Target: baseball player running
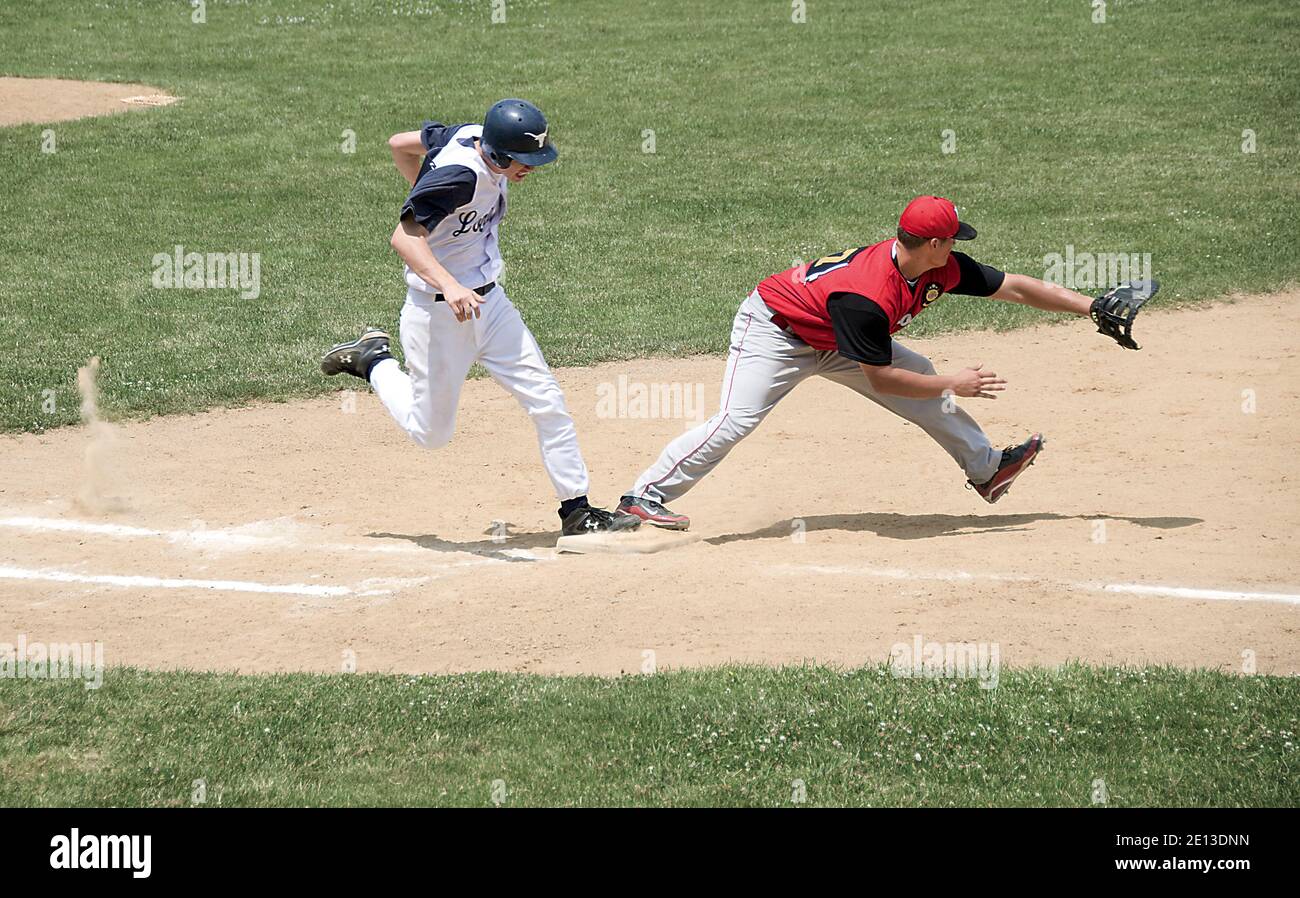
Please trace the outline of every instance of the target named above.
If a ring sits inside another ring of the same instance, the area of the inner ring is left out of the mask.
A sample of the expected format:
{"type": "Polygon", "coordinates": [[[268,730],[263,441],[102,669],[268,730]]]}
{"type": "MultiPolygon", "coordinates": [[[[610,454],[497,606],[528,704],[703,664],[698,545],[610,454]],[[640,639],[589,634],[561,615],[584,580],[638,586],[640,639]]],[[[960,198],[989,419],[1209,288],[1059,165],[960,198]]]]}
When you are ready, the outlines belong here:
{"type": "Polygon", "coordinates": [[[902,213],[896,237],[822,258],[765,278],[741,305],[733,324],[727,371],[722,385],[720,409],[711,419],[674,440],[622,499],[618,509],[664,529],[686,530],[690,519],[666,508],[699,482],[802,380],[817,374],[843,385],[924,429],[962,467],[972,488],[988,503],[996,503],[1044,448],[1041,433],[1002,450],[994,449],[977,423],[951,400],[952,395],[993,400],[1008,382],[979,364],[948,375],[939,375],[929,360],[891,338],[945,292],[1010,301],[1046,310],[1092,317],[1100,332],[1135,350],[1130,328],[1139,308],[1159,287],[1154,281],[1123,285],[1096,299],[1033,278],[999,271],[952,249],[956,240],[974,240],[977,231],[960,220],[951,200],[923,195],[913,200],[902,213]]]}
{"type": "Polygon", "coordinates": [[[532,334],[498,282],[504,268],[497,236],[506,211],[508,183],[522,183],[534,169],[558,157],[544,116],[536,106],[523,100],[505,99],[491,106],[482,125],[426,123],[421,130],[395,134],[389,142],[395,165],[411,186],[390,243],[405,263],[406,299],[400,315],[400,335],[407,371],[391,356],[388,333],[368,328],[359,339],[334,346],[320,362],[326,376],[347,373],[369,382],[395,420],[418,445],[431,450],[448,444],[453,434],[461,386],[472,364],[477,361],[519,402],[535,424],[543,462],[559,500],[563,535],[638,528],[641,519],[588,504],[588,473],[561,390],[532,334]]]}

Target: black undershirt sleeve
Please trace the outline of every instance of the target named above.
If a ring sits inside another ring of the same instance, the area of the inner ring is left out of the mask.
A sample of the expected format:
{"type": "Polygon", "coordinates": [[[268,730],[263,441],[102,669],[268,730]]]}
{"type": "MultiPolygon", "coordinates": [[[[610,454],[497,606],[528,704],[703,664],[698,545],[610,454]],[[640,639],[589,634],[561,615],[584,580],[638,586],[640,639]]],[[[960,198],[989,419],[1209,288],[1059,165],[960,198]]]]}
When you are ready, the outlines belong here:
{"type": "Polygon", "coordinates": [[[410,217],[431,232],[442,219],[458,208],[472,200],[476,182],[474,173],[468,168],[458,165],[449,165],[443,167],[426,170],[416,183],[402,208],[400,219],[410,217]]]}
{"type": "Polygon", "coordinates": [[[449,142],[452,137],[465,124],[447,125],[433,121],[425,121],[421,129],[421,140],[427,153],[435,153],[443,148],[449,142]]]}
{"type": "Polygon", "coordinates": [[[990,296],[999,290],[1005,278],[1004,272],[992,267],[977,262],[962,252],[953,252],[952,256],[958,261],[960,281],[949,292],[954,294],[984,297],[990,296]]]}
{"type": "Polygon", "coordinates": [[[875,366],[889,366],[892,362],[892,345],[889,319],[883,309],[867,297],[854,293],[836,292],[828,298],[827,309],[830,316],[839,354],[854,361],[875,366]]]}

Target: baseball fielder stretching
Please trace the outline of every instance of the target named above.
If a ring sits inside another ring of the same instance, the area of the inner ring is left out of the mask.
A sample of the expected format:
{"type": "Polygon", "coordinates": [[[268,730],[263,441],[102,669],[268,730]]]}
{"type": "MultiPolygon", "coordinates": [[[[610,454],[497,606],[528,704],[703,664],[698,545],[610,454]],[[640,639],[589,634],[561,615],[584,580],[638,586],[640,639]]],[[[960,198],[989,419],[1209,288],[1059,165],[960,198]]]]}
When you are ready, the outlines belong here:
{"type": "Polygon", "coordinates": [[[1138,349],[1131,336],[1132,318],[1159,286],[1153,281],[1121,286],[1096,299],[1022,275],[1004,273],[953,250],[955,240],[974,240],[977,231],[960,221],[952,201],[926,195],[913,200],[901,215],[896,238],[834,254],[768,277],[743,302],[735,318],[719,410],[711,419],[674,440],[622,499],[618,509],[662,528],[686,530],[690,519],[666,508],[701,480],[802,380],[817,374],[845,386],[924,429],[963,469],[972,488],[990,504],[997,501],[1040,452],[1045,442],[1039,433],[1008,449],[995,450],[978,424],[949,397],[994,399],[1007,382],[978,364],[949,375],[938,374],[929,360],[891,338],[945,292],[1006,300],[1046,310],[1092,317],[1100,331],[1127,348],[1138,349]]]}
{"type": "Polygon", "coordinates": [[[390,242],[405,263],[406,299],[399,320],[406,372],[389,352],[389,334],[367,329],[359,339],[334,346],[320,362],[325,375],[347,373],[369,382],[395,420],[421,448],[434,449],[446,445],[453,435],[460,391],[471,365],[477,361],[519,402],[535,424],[543,462],[560,502],[559,514],[564,535],[637,528],[639,518],[594,507],[587,502],[588,473],[563,396],[534,337],[497,281],[503,270],[497,235],[506,211],[508,183],[521,183],[533,169],[558,157],[542,112],[526,100],[505,99],[490,107],[483,124],[444,125],[428,121],[421,130],[396,134],[388,141],[397,168],[412,187],[390,242]]]}

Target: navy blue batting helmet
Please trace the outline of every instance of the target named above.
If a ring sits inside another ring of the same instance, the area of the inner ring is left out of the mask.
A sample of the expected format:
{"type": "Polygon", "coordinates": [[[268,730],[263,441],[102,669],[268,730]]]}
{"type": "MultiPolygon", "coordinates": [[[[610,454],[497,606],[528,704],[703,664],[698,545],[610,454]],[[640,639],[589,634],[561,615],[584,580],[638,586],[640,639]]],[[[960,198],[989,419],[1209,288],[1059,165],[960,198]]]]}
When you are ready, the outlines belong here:
{"type": "Polygon", "coordinates": [[[489,109],[484,121],[481,142],[484,151],[495,164],[502,168],[508,167],[512,159],[529,166],[539,166],[555,160],[559,152],[548,137],[548,125],[545,117],[535,105],[525,100],[512,98],[499,101],[489,109]]]}

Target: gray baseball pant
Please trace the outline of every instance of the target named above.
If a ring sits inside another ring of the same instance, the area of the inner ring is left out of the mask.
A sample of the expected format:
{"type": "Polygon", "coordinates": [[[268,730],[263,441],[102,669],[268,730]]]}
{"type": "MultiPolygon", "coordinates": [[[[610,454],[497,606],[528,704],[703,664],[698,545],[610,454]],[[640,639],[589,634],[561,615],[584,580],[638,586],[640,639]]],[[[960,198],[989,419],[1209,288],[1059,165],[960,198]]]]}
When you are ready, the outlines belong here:
{"type": "MultiPolygon", "coordinates": [[[[640,476],[630,494],[668,504],[682,496],[720,463],[737,443],[751,433],[782,398],[807,377],[818,375],[844,385],[890,411],[920,426],[954,459],[973,483],[984,483],[996,473],[1002,450],[994,449],[978,424],[951,399],[912,399],[875,393],[859,364],[833,351],[819,351],[777,327],[771,320],[771,311],[755,290],[741,305],[734,320],[726,374],[722,386],[719,410],[709,420],[679,436],[665,448],[655,463],[640,476]]],[[[936,373],[930,360],[894,340],[892,365],[922,374],[936,373]]]]}

